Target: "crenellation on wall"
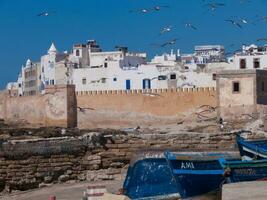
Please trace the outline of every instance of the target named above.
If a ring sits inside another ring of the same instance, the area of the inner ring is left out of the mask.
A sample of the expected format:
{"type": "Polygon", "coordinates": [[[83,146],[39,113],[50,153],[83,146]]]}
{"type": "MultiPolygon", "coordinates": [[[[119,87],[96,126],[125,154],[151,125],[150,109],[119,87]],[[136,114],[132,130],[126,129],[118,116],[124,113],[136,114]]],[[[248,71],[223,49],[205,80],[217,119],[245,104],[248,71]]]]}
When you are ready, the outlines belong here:
{"type": "Polygon", "coordinates": [[[199,87],[197,88],[179,88],[161,89],[146,89],[140,90],[142,89],[134,90],[106,90],[88,91],[77,91],[76,94],[77,96],[90,95],[106,95],[115,94],[119,95],[128,94],[136,94],[153,93],[157,94],[162,93],[170,93],[195,92],[207,92],[212,91],[212,92],[216,91],[216,88],[214,87],[199,87]]]}

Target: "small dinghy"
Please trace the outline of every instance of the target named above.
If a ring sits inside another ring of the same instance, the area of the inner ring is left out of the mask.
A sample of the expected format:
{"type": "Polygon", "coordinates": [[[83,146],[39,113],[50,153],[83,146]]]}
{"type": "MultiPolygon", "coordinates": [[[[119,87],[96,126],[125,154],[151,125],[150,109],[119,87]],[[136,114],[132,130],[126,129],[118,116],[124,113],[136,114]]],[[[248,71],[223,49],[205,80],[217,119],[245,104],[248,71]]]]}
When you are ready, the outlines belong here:
{"type": "Polygon", "coordinates": [[[223,183],[225,182],[224,169],[220,163],[220,158],[225,158],[223,159],[230,160],[236,159],[240,156],[235,152],[232,153],[228,152],[212,152],[208,153],[204,152],[196,153],[176,153],[166,152],[165,155],[171,169],[177,185],[180,194],[182,198],[187,198],[197,196],[215,191],[220,190],[223,183]]]}
{"type": "Polygon", "coordinates": [[[123,189],[125,195],[134,200],[159,200],[176,199],[180,198],[180,196],[175,180],[174,180],[167,162],[162,152],[160,153],[146,153],[142,155],[139,154],[136,158],[131,161],[124,184],[123,189]]]}
{"type": "Polygon", "coordinates": [[[221,161],[220,162],[225,171],[225,173],[224,173],[227,178],[227,183],[245,182],[252,181],[266,181],[267,179],[267,160],[246,160],[240,161],[242,160],[232,161],[228,161],[223,158],[219,160],[221,161]]]}
{"type": "Polygon", "coordinates": [[[240,135],[242,134],[238,134],[237,137],[236,141],[240,152],[241,157],[245,160],[248,160],[267,159],[267,139],[255,140],[246,140],[240,135]]]}

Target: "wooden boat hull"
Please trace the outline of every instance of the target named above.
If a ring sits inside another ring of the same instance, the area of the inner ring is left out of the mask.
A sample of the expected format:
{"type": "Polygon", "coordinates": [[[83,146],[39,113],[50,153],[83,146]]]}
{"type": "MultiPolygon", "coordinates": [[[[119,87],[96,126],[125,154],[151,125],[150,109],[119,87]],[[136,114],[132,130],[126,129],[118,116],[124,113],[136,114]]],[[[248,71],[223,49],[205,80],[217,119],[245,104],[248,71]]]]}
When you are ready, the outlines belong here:
{"type": "Polygon", "coordinates": [[[131,199],[140,200],[149,200],[172,199],[176,199],[180,197],[178,189],[176,183],[173,178],[171,171],[165,158],[145,158],[137,161],[129,167],[125,181],[123,186],[125,194],[131,199]]]}
{"type": "Polygon", "coordinates": [[[214,191],[219,190],[225,181],[224,170],[220,163],[219,158],[223,157],[227,159],[233,159],[237,157],[226,153],[196,153],[183,155],[181,154],[174,154],[166,151],[166,157],[169,163],[169,165],[172,170],[173,175],[176,181],[179,192],[182,198],[192,197],[208,193],[214,191]]]}
{"type": "Polygon", "coordinates": [[[234,183],[239,182],[258,181],[266,181],[267,179],[267,160],[260,160],[240,161],[227,161],[223,159],[220,160],[221,165],[222,165],[226,172],[225,174],[228,174],[227,182],[234,183]]]}
{"type": "Polygon", "coordinates": [[[267,140],[255,140],[247,141],[239,135],[237,137],[237,143],[240,153],[241,157],[242,157],[247,160],[252,159],[256,160],[257,159],[267,159],[267,140]]]}

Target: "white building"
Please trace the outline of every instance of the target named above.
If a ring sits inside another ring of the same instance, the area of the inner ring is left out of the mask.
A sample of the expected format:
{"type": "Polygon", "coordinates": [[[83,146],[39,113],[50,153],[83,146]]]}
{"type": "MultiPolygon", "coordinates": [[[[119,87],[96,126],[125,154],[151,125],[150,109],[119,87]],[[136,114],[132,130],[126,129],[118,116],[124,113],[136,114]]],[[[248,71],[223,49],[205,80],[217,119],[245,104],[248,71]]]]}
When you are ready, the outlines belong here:
{"type": "Polygon", "coordinates": [[[201,46],[195,46],[195,53],[194,55],[195,59],[195,63],[199,64],[212,63],[217,62],[215,63],[221,62],[225,62],[225,50],[223,46],[219,45],[203,45],[201,46]]]}
{"type": "Polygon", "coordinates": [[[242,51],[240,52],[235,53],[232,59],[234,69],[258,69],[256,68],[262,69],[267,68],[267,45],[259,47],[253,44],[249,46],[242,45],[242,51]]]}
{"type": "MultiPolygon", "coordinates": [[[[42,55],[38,74],[41,80],[37,83],[40,91],[44,92],[44,88],[49,85],[68,84],[74,84],[76,87],[76,91],[122,90],[139,89],[160,89],[184,87],[214,87],[216,78],[214,74],[219,70],[232,67],[232,65],[220,60],[224,54],[224,48],[221,46],[206,46],[196,47],[196,52],[193,54],[181,55],[179,49],[175,54],[173,50],[169,54],[157,55],[149,62],[146,61],[146,53],[129,53],[127,47],[117,47],[115,51],[103,51],[95,40],[91,40],[84,44],[75,44],[72,49],[71,53],[64,52],[60,54],[53,43],[45,56],[42,55]],[[216,62],[218,60],[221,62],[216,62]]],[[[23,70],[18,79],[17,84],[20,95],[25,95],[25,84],[26,78],[23,70]]],[[[31,64],[31,61],[27,61],[26,66],[31,64]]]]}
{"type": "Polygon", "coordinates": [[[41,90],[42,90],[48,85],[52,85],[67,84],[68,82],[68,69],[67,64],[69,55],[65,52],[63,53],[59,53],[56,48],[53,42],[47,53],[47,55],[42,56],[41,59],[41,77],[42,83],[41,90]]]}

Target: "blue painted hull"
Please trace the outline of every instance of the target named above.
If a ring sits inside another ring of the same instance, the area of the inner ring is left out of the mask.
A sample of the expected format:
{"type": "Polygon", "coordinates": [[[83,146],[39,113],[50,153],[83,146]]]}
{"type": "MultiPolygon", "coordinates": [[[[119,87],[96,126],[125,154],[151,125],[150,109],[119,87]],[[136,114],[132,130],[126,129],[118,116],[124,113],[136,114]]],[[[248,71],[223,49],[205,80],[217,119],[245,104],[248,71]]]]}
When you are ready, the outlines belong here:
{"type": "Polygon", "coordinates": [[[240,182],[257,181],[262,180],[267,180],[267,160],[244,161],[226,161],[222,159],[221,163],[223,167],[227,170],[228,178],[227,177],[227,182],[233,183],[240,182]]]}
{"type": "Polygon", "coordinates": [[[177,155],[170,153],[166,153],[166,157],[168,161],[169,165],[172,170],[173,175],[176,181],[179,192],[182,198],[186,198],[200,195],[215,191],[220,189],[225,180],[224,174],[224,170],[219,161],[219,158],[224,157],[227,159],[233,159],[233,156],[226,154],[211,154],[207,153],[195,154],[189,154],[183,155],[179,154],[177,155]]]}
{"type": "Polygon", "coordinates": [[[237,143],[240,153],[240,155],[246,159],[267,159],[267,140],[257,140],[247,141],[243,139],[239,134],[237,137],[237,143]]]}
{"type": "Polygon", "coordinates": [[[169,197],[176,198],[180,197],[178,189],[176,183],[173,178],[171,171],[165,158],[146,158],[136,162],[129,167],[125,181],[123,187],[126,195],[131,199],[140,199],[144,200],[153,199],[153,200],[160,199],[166,199],[169,197]]]}

